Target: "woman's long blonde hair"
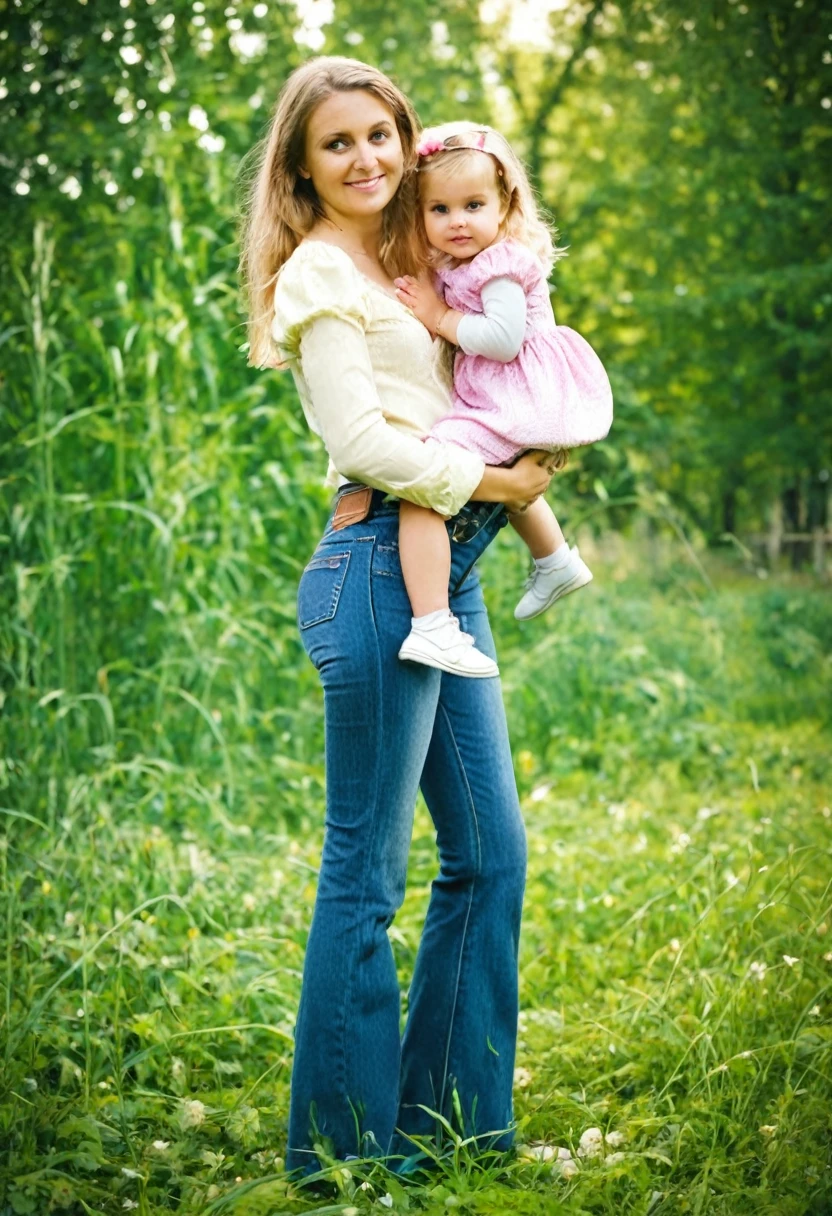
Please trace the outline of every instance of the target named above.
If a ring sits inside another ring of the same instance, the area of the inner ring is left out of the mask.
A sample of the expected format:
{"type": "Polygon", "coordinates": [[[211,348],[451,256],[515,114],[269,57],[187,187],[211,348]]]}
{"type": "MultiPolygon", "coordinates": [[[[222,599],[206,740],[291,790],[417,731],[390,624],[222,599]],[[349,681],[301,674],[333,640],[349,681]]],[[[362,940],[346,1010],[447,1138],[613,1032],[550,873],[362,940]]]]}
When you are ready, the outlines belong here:
{"type": "Polygon", "coordinates": [[[556,230],[541,214],[534,192],[523,164],[506,139],[491,127],[466,121],[456,121],[429,128],[423,132],[419,146],[431,150],[419,157],[419,174],[426,175],[436,172],[452,174],[486,153],[495,161],[497,186],[507,211],[500,234],[502,239],[511,238],[527,246],[540,260],[548,276],[554,264],[567,250],[555,246],[556,230]]]}
{"type": "Polygon", "coordinates": [[[292,73],[281,89],[267,135],[255,150],[245,176],[251,181],[246,191],[241,230],[240,272],[248,313],[249,364],[256,366],[275,365],[277,361],[270,335],[275,279],[281,267],[324,213],[312,183],[298,173],[304,157],[306,128],[311,114],[322,101],[337,92],[367,91],[389,108],[395,120],[404,153],[404,178],[395,196],[384,210],[380,260],[389,275],[418,274],[426,262],[426,249],[417,218],[416,148],[420,127],[415,111],[404,95],[383,72],[360,61],[342,57],[317,57],[308,61],[292,73]]]}

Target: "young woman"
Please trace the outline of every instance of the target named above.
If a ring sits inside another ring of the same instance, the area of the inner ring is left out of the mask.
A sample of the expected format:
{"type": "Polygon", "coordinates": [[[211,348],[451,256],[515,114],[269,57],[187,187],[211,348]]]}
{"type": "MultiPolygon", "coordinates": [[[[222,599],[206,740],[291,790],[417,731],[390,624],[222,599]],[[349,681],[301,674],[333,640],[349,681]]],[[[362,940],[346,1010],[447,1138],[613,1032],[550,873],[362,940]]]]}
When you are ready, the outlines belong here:
{"type": "Polygon", "coordinates": [[[445,640],[450,671],[455,653],[475,646],[493,663],[494,645],[473,564],[506,520],[503,503],[518,511],[544,493],[550,478],[541,453],[525,455],[511,468],[489,468],[478,455],[423,438],[451,406],[448,389],[436,374],[431,334],[396,297],[394,277],[422,269],[414,180],[418,125],[408,101],[382,72],[354,60],[320,57],[295,71],[281,93],[250,199],[242,261],[250,308],[250,359],[259,367],[284,359],[293,371],[307,421],[326,443],[336,506],[299,586],[297,622],[324,689],[327,790],[324,845],[296,1028],[286,1167],[303,1175],[319,1169],[313,1144],[326,1136],[335,1155],[413,1155],[412,1135],[433,1135],[439,1127],[424,1106],[455,1121],[461,1109],[464,1131],[500,1148],[510,1146],[517,1009],[517,957],[526,850],[498,679],[470,679],[397,659],[411,614],[397,549],[399,499],[427,506],[445,516],[452,549],[450,607],[463,629],[449,629],[445,640]],[[387,930],[402,902],[415,799],[420,784],[436,828],[440,862],[411,984],[405,1037],[400,1038],[400,994],[387,930]]]}

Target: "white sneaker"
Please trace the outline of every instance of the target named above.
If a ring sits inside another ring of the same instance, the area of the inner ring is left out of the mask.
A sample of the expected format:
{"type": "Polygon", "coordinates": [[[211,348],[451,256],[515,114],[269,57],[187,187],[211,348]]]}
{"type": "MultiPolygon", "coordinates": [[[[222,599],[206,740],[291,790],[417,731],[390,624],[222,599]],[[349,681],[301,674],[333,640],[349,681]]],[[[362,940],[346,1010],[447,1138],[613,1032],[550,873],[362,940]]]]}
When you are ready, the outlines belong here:
{"type": "Polygon", "coordinates": [[[500,673],[497,664],[474,645],[474,638],[460,629],[458,619],[452,615],[431,629],[421,630],[412,629],[399,650],[398,657],[402,660],[428,665],[451,673],[473,678],[483,678],[496,676],[500,673]]]}
{"type": "Polygon", "coordinates": [[[514,615],[517,620],[529,620],[541,614],[553,604],[557,599],[583,587],[593,579],[592,573],[580,557],[578,548],[570,548],[568,560],[561,566],[549,571],[543,571],[537,566],[527,580],[525,593],[515,609],[514,615]]]}

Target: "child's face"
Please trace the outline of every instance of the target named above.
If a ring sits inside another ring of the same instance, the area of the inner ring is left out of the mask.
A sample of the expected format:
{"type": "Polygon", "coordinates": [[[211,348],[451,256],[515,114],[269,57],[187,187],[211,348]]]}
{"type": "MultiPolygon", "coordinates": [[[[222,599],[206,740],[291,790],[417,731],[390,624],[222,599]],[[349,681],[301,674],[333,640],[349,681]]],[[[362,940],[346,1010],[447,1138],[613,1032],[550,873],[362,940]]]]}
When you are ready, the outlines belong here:
{"type": "Polygon", "coordinates": [[[423,174],[420,180],[422,213],[428,240],[434,248],[462,262],[468,261],[497,240],[506,212],[497,183],[496,166],[490,156],[479,154],[455,170],[453,165],[423,174]]]}

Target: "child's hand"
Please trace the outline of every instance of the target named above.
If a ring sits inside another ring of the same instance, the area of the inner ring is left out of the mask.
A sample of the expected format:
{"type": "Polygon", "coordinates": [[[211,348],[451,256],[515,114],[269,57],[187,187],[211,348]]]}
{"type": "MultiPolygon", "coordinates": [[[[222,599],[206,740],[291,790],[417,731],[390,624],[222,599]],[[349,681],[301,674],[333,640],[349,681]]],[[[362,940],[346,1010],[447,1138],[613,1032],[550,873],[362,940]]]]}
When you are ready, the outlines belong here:
{"type": "Polygon", "coordinates": [[[431,282],[425,278],[416,279],[412,276],[403,276],[394,280],[397,296],[413,313],[432,334],[436,334],[439,326],[448,309],[444,301],[439,295],[431,282]]]}

